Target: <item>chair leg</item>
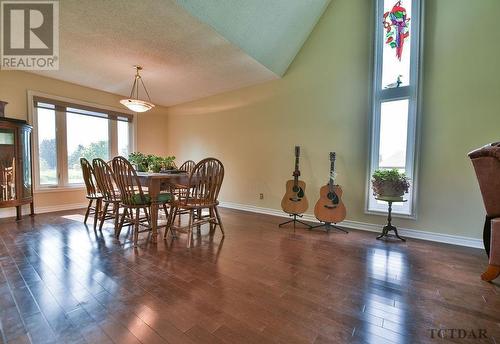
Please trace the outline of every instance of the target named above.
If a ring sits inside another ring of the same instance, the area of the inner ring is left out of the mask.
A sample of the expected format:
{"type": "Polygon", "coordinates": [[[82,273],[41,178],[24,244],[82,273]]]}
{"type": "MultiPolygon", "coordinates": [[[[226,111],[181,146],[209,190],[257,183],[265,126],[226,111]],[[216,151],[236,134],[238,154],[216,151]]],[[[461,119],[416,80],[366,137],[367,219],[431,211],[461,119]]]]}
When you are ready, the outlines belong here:
{"type": "Polygon", "coordinates": [[[115,229],[115,237],[118,239],[120,235],[125,219],[128,214],[128,208],[124,208],[124,210],[119,224],[117,229],[115,229]]]}
{"type": "Polygon", "coordinates": [[[163,203],[163,208],[167,221],[169,217],[169,215],[168,209],[166,203],[163,203]]]}
{"type": "Polygon", "coordinates": [[[86,224],[88,217],[89,216],[93,201],[94,200],[90,199],[89,202],[85,215],[84,220],[84,224],[86,224]]]}
{"type": "Polygon", "coordinates": [[[217,222],[221,230],[223,237],[225,236],[224,230],[220,215],[218,209],[218,208],[216,205],[214,208],[215,214],[216,212],[217,222]]]}
{"type": "Polygon", "coordinates": [[[167,227],[164,233],[164,239],[166,239],[168,232],[171,231],[173,237],[175,237],[175,234],[171,228],[175,220],[176,215],[177,217],[178,209],[175,207],[173,207],[170,212],[169,216],[167,219],[167,227]]]}
{"type": "MultiPolygon", "coordinates": [[[[197,220],[200,220],[202,215],[202,211],[203,210],[199,209],[197,211],[197,220]]],[[[197,234],[200,235],[201,233],[200,234],[201,228],[201,224],[198,224],[197,227],[197,234]]]]}
{"type": "Polygon", "coordinates": [[[96,230],[99,216],[101,207],[101,204],[102,200],[97,198],[96,203],[94,215],[94,231],[96,230]]]}
{"type": "Polygon", "coordinates": [[[189,248],[191,248],[192,234],[193,228],[193,224],[194,210],[190,210],[189,215],[188,235],[188,239],[187,246],[189,248]]]}
{"type": "MultiPolygon", "coordinates": [[[[215,230],[216,225],[216,221],[214,220],[210,220],[209,225],[210,229],[210,233],[213,233],[215,230]]],[[[210,218],[214,218],[215,217],[215,213],[213,207],[209,208],[209,214],[210,218]]]]}
{"type": "Polygon", "coordinates": [[[114,229],[115,237],[117,232],[119,226],[120,218],[120,216],[119,211],[120,207],[119,203],[115,203],[113,204],[114,222],[114,229]]]}
{"type": "Polygon", "coordinates": [[[151,223],[151,216],[150,218],[149,213],[147,207],[144,207],[143,209],[146,217],[146,221],[147,221],[149,226],[151,227],[152,226],[151,223]]]}
{"type": "Polygon", "coordinates": [[[100,222],[99,227],[99,231],[102,231],[102,229],[105,219],[107,215],[109,204],[108,202],[105,202],[103,210],[101,214],[100,222]]]}
{"type": "Polygon", "coordinates": [[[140,213],[140,208],[136,208],[136,215],[134,223],[134,228],[133,239],[134,247],[138,247],[137,246],[139,231],[140,213]]]}

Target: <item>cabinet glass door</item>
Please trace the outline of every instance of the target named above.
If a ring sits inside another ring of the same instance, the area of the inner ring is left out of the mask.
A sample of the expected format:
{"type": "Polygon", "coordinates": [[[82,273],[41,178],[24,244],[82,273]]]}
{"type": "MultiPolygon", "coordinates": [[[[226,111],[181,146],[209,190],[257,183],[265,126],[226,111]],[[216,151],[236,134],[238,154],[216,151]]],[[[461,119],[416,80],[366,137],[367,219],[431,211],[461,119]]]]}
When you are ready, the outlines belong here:
{"type": "Polygon", "coordinates": [[[21,175],[22,195],[23,199],[30,198],[32,195],[32,185],[31,162],[31,130],[27,129],[23,129],[21,132],[20,147],[22,156],[21,167],[22,168],[21,175]]]}
{"type": "Polygon", "coordinates": [[[15,180],[16,170],[16,160],[15,137],[15,129],[0,128],[0,201],[8,201],[16,199],[16,184],[15,180]]]}

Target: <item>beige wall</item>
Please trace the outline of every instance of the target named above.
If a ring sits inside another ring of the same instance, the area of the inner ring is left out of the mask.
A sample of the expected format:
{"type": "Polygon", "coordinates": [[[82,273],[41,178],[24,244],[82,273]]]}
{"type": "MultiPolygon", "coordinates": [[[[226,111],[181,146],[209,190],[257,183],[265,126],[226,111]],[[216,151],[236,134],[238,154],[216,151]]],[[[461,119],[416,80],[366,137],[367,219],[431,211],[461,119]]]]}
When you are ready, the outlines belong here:
{"type": "MultiPolygon", "coordinates": [[[[0,71],[0,99],[9,103],[6,108],[6,116],[26,120],[28,112],[27,90],[32,90],[108,106],[120,107],[119,101],[122,97],[120,96],[33,74],[19,71],[0,71]]],[[[137,147],[139,151],[157,154],[167,154],[166,125],[166,109],[162,107],[158,107],[147,113],[138,115],[137,124],[137,147]]],[[[35,206],[39,208],[78,204],[85,202],[83,189],[75,191],[68,191],[36,193],[35,198],[35,206]]]]}
{"type": "MultiPolygon", "coordinates": [[[[291,175],[293,167],[293,145],[302,145],[302,177],[307,183],[311,212],[320,187],[328,178],[328,151],[337,151],[338,182],[343,186],[349,220],[382,224],[385,218],[364,214],[366,170],[368,162],[369,102],[371,79],[371,55],[372,25],[370,20],[371,0],[333,0],[331,4],[283,79],[169,108],[168,129],[168,146],[181,160],[191,158],[198,160],[206,156],[216,156],[225,163],[226,175],[221,197],[225,201],[279,209],[285,182],[291,175]],[[264,199],[258,200],[262,191],[264,199]]],[[[398,225],[419,230],[481,238],[484,211],[478,188],[467,154],[472,149],[500,138],[500,71],[498,64],[500,57],[500,35],[496,17],[500,10],[500,2],[496,0],[427,0],[425,44],[420,162],[420,182],[417,220],[397,220],[398,225]]]]}

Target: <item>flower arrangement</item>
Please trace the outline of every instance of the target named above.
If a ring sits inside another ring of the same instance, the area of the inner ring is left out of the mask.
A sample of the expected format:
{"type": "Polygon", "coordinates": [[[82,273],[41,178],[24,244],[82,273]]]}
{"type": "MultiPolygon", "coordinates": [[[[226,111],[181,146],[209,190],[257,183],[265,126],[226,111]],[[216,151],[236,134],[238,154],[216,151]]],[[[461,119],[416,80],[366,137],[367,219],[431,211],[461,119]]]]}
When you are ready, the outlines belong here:
{"type": "Polygon", "coordinates": [[[137,171],[142,172],[153,172],[157,173],[163,170],[168,170],[175,169],[175,156],[171,156],[163,157],[149,154],[149,156],[139,152],[134,152],[129,154],[129,160],[132,164],[136,166],[137,171]]]}
{"type": "Polygon", "coordinates": [[[400,172],[396,169],[377,169],[372,176],[372,189],[375,196],[390,197],[400,198],[409,191],[410,183],[410,179],[406,176],[404,172],[400,172]]]}

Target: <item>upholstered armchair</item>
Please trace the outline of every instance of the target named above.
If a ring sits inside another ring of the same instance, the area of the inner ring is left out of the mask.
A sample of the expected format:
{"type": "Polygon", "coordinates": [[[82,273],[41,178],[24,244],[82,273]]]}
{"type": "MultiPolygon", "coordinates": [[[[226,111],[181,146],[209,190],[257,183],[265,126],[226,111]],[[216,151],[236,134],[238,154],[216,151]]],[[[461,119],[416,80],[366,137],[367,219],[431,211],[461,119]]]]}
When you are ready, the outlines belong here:
{"type": "Polygon", "coordinates": [[[473,151],[469,155],[473,164],[479,184],[486,211],[486,219],[483,234],[483,239],[486,251],[489,256],[489,265],[488,269],[482,276],[483,280],[491,281],[500,275],[500,142],[496,142],[473,151]]]}

